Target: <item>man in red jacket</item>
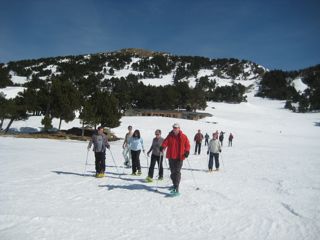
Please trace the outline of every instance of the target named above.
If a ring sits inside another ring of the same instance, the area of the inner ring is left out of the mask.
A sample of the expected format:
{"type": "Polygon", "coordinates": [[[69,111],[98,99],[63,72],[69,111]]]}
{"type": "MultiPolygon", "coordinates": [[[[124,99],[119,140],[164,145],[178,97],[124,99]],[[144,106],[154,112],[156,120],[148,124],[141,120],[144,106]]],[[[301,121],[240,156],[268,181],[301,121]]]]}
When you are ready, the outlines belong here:
{"type": "Polygon", "coordinates": [[[167,148],[166,156],[169,160],[169,165],[171,173],[170,177],[171,177],[173,184],[173,188],[171,193],[175,194],[179,194],[179,186],[181,178],[181,169],[183,164],[183,160],[189,155],[190,149],[190,143],[187,137],[180,129],[180,125],[177,123],[175,123],[172,130],[165,139],[160,147],[160,152],[167,148]]]}

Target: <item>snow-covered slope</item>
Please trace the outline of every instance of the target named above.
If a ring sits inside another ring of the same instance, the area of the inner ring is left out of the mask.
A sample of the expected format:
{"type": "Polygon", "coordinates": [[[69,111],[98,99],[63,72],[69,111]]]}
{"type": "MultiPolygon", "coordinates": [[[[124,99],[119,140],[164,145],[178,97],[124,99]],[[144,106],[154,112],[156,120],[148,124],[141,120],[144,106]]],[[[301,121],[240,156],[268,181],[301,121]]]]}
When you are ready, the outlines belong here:
{"type": "Polygon", "coordinates": [[[297,91],[298,92],[303,93],[308,87],[308,85],[304,84],[301,78],[301,77],[294,79],[292,85],[293,83],[293,85],[297,91]]]}
{"type": "Polygon", "coordinates": [[[283,109],[284,102],[261,99],[249,95],[247,103],[236,104],[210,103],[205,112],[213,113],[213,117],[196,121],[157,117],[122,117],[120,126],[111,130],[119,136],[124,136],[128,124],[140,130],[145,143],[145,148],[149,149],[156,128],[161,128],[165,137],[174,122],[178,121],[190,140],[192,149],[189,159],[184,164],[180,189],[182,196],[175,198],[167,198],[168,188],[171,184],[169,171],[165,169],[165,179],[158,183],[159,192],[155,192],[157,183],[144,183],[147,172],[147,159],[144,154],[140,155],[143,176],[130,176],[131,171],[122,167],[122,141],[111,142],[111,153],[107,151],[107,177],[102,179],[94,179],[94,157],[91,151],[88,156],[88,164],[84,173],[87,150],[87,142],[23,139],[8,137],[0,137],[0,240],[17,239],[78,239],[147,239],[219,239],[246,239],[317,240],[320,235],[320,164],[319,160],[320,152],[320,113],[296,114],[283,109]],[[208,159],[204,147],[200,155],[193,155],[193,137],[198,129],[210,134],[216,130],[225,131],[227,136],[231,131],[235,135],[233,147],[227,147],[225,141],[221,156],[221,172],[206,173],[208,159]]]}

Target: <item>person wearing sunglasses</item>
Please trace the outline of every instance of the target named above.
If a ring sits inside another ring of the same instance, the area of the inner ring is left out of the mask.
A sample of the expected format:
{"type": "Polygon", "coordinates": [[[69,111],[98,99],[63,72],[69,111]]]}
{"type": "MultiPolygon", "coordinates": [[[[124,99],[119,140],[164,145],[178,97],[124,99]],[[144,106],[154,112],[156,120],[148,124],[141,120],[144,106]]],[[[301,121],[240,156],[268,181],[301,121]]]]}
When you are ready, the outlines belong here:
{"type": "Polygon", "coordinates": [[[151,152],[152,152],[150,165],[147,178],[146,179],[147,182],[152,182],[153,180],[154,169],[156,162],[158,165],[158,169],[159,171],[158,176],[158,180],[162,180],[163,178],[163,156],[160,151],[160,147],[164,139],[161,136],[161,130],[159,129],[158,128],[155,132],[155,138],[153,138],[152,144],[148,152],[147,153],[148,158],[151,152]]]}
{"type": "Polygon", "coordinates": [[[175,195],[179,195],[179,188],[181,177],[181,171],[183,163],[183,160],[189,156],[190,148],[190,144],[189,140],[186,135],[182,132],[178,123],[175,123],[172,130],[165,139],[160,147],[161,153],[165,149],[167,149],[166,154],[166,158],[169,159],[169,164],[171,175],[170,175],[173,185],[171,190],[171,194],[175,195]]]}

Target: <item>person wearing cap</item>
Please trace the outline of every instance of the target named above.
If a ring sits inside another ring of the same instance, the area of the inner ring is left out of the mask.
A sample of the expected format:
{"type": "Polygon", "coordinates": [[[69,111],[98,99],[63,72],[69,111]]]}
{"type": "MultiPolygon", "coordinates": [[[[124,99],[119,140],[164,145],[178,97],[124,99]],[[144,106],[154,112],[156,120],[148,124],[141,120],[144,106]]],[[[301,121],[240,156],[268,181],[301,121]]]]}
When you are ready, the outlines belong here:
{"type": "Polygon", "coordinates": [[[110,146],[108,142],[107,137],[104,133],[104,128],[100,126],[97,131],[92,137],[89,143],[87,148],[88,152],[93,144],[93,149],[95,156],[95,163],[96,175],[94,175],[98,178],[101,178],[105,176],[105,156],[106,148],[110,149],[110,146]]]}
{"type": "Polygon", "coordinates": [[[146,179],[147,182],[152,182],[153,180],[154,168],[157,161],[159,171],[158,178],[158,180],[162,180],[163,178],[163,156],[160,151],[159,149],[164,139],[161,136],[161,131],[162,130],[158,129],[155,132],[155,138],[153,138],[152,144],[148,152],[147,151],[147,155],[149,158],[149,154],[152,152],[150,165],[147,178],[146,179]]]}
{"type": "Polygon", "coordinates": [[[169,165],[171,173],[170,176],[173,184],[173,188],[170,192],[174,194],[179,194],[179,186],[181,178],[181,169],[183,164],[183,160],[188,157],[190,150],[190,144],[189,140],[186,135],[182,132],[178,123],[173,124],[173,129],[164,140],[160,147],[161,153],[165,149],[167,149],[166,154],[166,158],[169,159],[169,165]]]}
{"type": "Polygon", "coordinates": [[[122,152],[124,159],[125,159],[124,164],[126,167],[130,167],[131,156],[131,152],[128,145],[129,139],[132,137],[133,133],[132,126],[129,125],[128,127],[128,131],[125,136],[123,144],[123,152],[122,152]]]}
{"type": "Polygon", "coordinates": [[[202,135],[200,128],[197,133],[194,137],[195,145],[195,155],[196,155],[198,151],[199,156],[201,152],[201,145],[203,138],[203,133],[202,135]]]}
{"type": "Polygon", "coordinates": [[[210,141],[208,145],[208,149],[207,154],[211,154],[209,155],[209,159],[208,168],[209,172],[212,172],[213,164],[213,157],[215,160],[215,165],[216,171],[219,171],[219,154],[222,150],[221,149],[221,144],[219,140],[218,139],[218,133],[216,132],[217,133],[213,133],[213,137],[210,141]]]}

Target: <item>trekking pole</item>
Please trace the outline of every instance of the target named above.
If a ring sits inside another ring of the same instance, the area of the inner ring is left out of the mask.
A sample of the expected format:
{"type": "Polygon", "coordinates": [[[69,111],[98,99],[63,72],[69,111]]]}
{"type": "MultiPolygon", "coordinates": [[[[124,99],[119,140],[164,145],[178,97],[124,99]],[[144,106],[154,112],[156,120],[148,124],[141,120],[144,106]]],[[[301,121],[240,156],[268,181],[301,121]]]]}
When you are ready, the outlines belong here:
{"type": "Polygon", "coordinates": [[[160,152],[160,156],[158,157],[160,157],[159,161],[158,170],[158,176],[156,182],[156,187],[155,191],[158,192],[158,185],[160,174],[159,176],[160,168],[162,164],[163,157],[162,152],[160,152]]]}
{"type": "Polygon", "coordinates": [[[191,170],[191,172],[193,179],[196,191],[197,190],[199,190],[200,189],[197,184],[193,173],[193,170],[187,157],[187,161],[189,166],[191,170]]]}
{"type": "Polygon", "coordinates": [[[209,171],[210,156],[210,152],[209,150],[208,159],[208,160],[206,168],[208,168],[209,171]]]}
{"type": "Polygon", "coordinates": [[[145,157],[146,157],[147,161],[147,169],[149,167],[149,163],[148,159],[149,159],[147,155],[146,156],[145,152],[143,152],[145,157]]]}
{"type": "Polygon", "coordinates": [[[125,173],[125,169],[126,165],[128,167],[130,166],[129,151],[127,148],[124,148],[122,152],[122,154],[124,158],[125,163],[124,161],[123,171],[122,174],[123,172],[123,176],[125,173]]]}
{"type": "Polygon", "coordinates": [[[111,150],[109,149],[111,156],[113,160],[114,164],[116,168],[116,170],[118,174],[118,175],[120,179],[120,174],[118,168],[118,167],[113,156],[113,154],[111,150]]]}
{"type": "Polygon", "coordinates": [[[83,174],[84,177],[86,171],[88,159],[89,149],[87,149],[87,153],[86,158],[85,166],[83,174]]]}
{"type": "Polygon", "coordinates": [[[223,167],[224,171],[226,171],[225,167],[222,156],[221,151],[220,153],[220,157],[223,167]]]}

